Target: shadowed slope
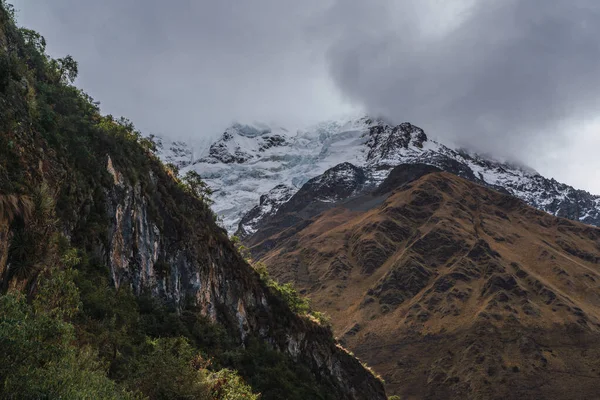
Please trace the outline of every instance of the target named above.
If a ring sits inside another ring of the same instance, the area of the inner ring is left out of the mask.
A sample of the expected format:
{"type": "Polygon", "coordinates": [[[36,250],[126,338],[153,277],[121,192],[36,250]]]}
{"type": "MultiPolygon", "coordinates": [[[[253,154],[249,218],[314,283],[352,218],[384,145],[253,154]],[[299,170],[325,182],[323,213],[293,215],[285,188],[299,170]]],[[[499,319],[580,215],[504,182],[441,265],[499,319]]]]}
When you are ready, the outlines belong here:
{"type": "Polygon", "coordinates": [[[337,335],[357,354],[382,374],[391,392],[410,398],[557,398],[595,398],[600,384],[600,230],[540,212],[518,200],[446,173],[430,172],[411,182],[384,183],[376,194],[388,192],[386,199],[366,211],[357,206],[362,201],[367,204],[375,195],[354,199],[253,245],[276,279],[295,282],[313,300],[315,307],[330,314],[337,335]]]}

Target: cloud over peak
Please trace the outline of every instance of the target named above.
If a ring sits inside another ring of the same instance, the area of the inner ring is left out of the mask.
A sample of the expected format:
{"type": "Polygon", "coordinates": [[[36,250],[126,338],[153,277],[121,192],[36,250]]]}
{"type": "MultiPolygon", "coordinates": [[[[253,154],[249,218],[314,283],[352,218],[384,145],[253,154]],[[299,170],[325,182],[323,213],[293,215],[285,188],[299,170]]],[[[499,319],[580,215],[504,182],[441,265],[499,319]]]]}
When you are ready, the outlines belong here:
{"type": "Polygon", "coordinates": [[[331,24],[325,27],[332,39],[328,54],[331,75],[342,92],[368,109],[397,121],[409,120],[422,125],[435,134],[481,150],[490,150],[523,158],[542,139],[565,141],[564,125],[592,118],[598,109],[600,97],[600,45],[600,2],[585,0],[555,0],[551,2],[526,0],[456,1],[394,1],[364,2],[357,0],[339,0],[329,12],[331,24]]]}

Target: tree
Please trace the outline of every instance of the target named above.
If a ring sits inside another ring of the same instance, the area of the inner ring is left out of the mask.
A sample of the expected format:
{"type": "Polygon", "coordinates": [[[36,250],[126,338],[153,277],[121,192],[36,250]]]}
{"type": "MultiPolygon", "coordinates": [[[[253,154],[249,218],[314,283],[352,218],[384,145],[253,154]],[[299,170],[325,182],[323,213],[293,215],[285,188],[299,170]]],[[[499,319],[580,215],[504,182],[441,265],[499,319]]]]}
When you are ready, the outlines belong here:
{"type": "Polygon", "coordinates": [[[68,55],[63,58],[57,59],[58,69],[59,69],[60,77],[61,82],[66,83],[73,83],[76,78],[78,74],[78,63],[74,60],[72,56],[68,55]]]}
{"type": "Polygon", "coordinates": [[[40,54],[44,54],[46,47],[46,42],[44,37],[37,32],[33,30],[24,28],[20,28],[20,32],[24,39],[26,43],[33,46],[40,54]]]}
{"type": "Polygon", "coordinates": [[[13,23],[15,23],[15,13],[16,15],[15,9],[13,5],[8,3],[4,0],[0,0],[0,7],[3,7],[6,11],[8,15],[8,16],[13,23]]]}
{"type": "Polygon", "coordinates": [[[123,390],[107,377],[104,365],[98,361],[95,353],[88,347],[79,348],[74,345],[75,335],[74,326],[42,311],[35,311],[26,301],[24,296],[18,292],[0,296],[0,345],[2,349],[0,353],[0,398],[91,398],[114,399],[133,399],[134,395],[123,390]]]}
{"type": "Polygon", "coordinates": [[[179,174],[179,167],[176,165],[172,163],[167,163],[166,166],[167,169],[170,170],[174,177],[177,177],[179,174]]]}
{"type": "Polygon", "coordinates": [[[223,369],[211,375],[212,382],[211,383],[211,390],[213,398],[221,400],[258,400],[261,395],[254,394],[250,386],[248,386],[236,372],[228,369],[223,369]]]}
{"type": "Polygon", "coordinates": [[[140,145],[147,151],[153,153],[157,152],[157,144],[155,139],[155,135],[151,134],[147,137],[142,137],[139,141],[140,145]]]}
{"type": "Polygon", "coordinates": [[[209,386],[206,377],[206,371],[202,369],[203,365],[201,359],[187,341],[183,338],[159,338],[154,340],[149,339],[140,356],[134,360],[130,368],[132,376],[127,380],[127,385],[133,390],[138,390],[151,399],[211,399],[209,386]]]}
{"type": "Polygon", "coordinates": [[[190,170],[184,175],[182,179],[184,183],[187,187],[191,194],[209,204],[213,203],[209,197],[213,192],[207,184],[203,181],[201,177],[196,171],[190,170]]]}
{"type": "Polygon", "coordinates": [[[61,258],[61,264],[60,268],[54,267],[47,268],[40,276],[38,280],[36,297],[33,301],[34,310],[57,318],[71,320],[80,310],[81,304],[79,291],[74,281],[76,271],[72,269],[81,261],[75,249],[69,249],[61,258]]]}

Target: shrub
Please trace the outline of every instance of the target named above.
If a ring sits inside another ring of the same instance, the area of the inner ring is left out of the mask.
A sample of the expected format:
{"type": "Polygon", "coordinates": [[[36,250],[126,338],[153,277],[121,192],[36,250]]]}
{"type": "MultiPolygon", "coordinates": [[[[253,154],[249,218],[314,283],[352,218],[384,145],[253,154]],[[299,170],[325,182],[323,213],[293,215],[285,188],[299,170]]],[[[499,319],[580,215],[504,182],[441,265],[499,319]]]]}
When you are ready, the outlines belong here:
{"type": "Polygon", "coordinates": [[[206,371],[200,368],[198,364],[194,362],[197,358],[194,350],[184,338],[160,338],[158,339],[149,339],[144,347],[141,355],[132,360],[128,367],[133,371],[126,381],[126,385],[132,390],[137,390],[152,399],[211,399],[210,388],[206,375],[206,371]]]}
{"type": "MultiPolygon", "coordinates": [[[[261,279],[273,293],[283,300],[293,312],[302,316],[306,316],[315,322],[323,326],[331,328],[331,322],[330,318],[326,313],[313,310],[311,307],[309,299],[299,294],[292,283],[280,284],[269,276],[267,268],[264,263],[255,263],[251,266],[258,272],[261,279]]],[[[249,252],[245,246],[239,244],[238,249],[249,252]]],[[[234,244],[239,243],[234,240],[234,244]]]]}
{"type": "Polygon", "coordinates": [[[258,400],[261,395],[254,394],[251,389],[241,378],[237,373],[228,369],[223,369],[215,373],[210,374],[209,378],[211,389],[211,394],[214,399],[225,400],[258,400]]]}
{"type": "Polygon", "coordinates": [[[75,338],[73,326],[45,312],[35,312],[22,295],[12,292],[0,297],[0,360],[0,397],[6,398],[18,393],[21,398],[83,398],[126,399],[135,398],[132,394],[120,388],[107,377],[104,366],[97,361],[96,354],[88,347],[77,348],[73,343],[75,338]]]}

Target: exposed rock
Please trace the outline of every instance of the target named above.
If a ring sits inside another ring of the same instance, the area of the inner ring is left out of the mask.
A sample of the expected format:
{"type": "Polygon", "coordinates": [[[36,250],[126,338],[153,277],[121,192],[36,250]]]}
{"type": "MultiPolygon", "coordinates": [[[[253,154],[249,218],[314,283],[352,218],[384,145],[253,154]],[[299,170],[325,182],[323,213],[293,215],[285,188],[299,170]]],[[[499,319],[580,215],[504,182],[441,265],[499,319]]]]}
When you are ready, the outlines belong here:
{"type": "MultiPolygon", "coordinates": [[[[282,184],[297,191],[309,180],[334,167],[342,161],[346,161],[363,170],[372,186],[381,183],[395,166],[402,164],[426,164],[524,200],[527,204],[554,215],[600,226],[600,197],[544,177],[526,166],[500,161],[459,148],[451,148],[428,138],[423,130],[409,123],[394,125],[383,120],[364,117],[340,121],[331,121],[318,124],[305,130],[290,132],[282,128],[257,124],[253,126],[235,124],[209,146],[193,164],[187,166],[199,172],[215,191],[215,211],[223,217],[227,229],[231,232],[237,230],[241,219],[258,204],[260,198],[272,188],[282,184]]],[[[169,153],[159,153],[165,161],[170,162],[169,153]]],[[[273,204],[273,210],[286,201],[273,204]]]]}
{"type": "MultiPolygon", "coordinates": [[[[106,167],[114,179],[114,185],[107,190],[107,213],[112,221],[107,247],[100,256],[106,257],[115,285],[131,284],[137,294],[147,290],[179,307],[189,304],[198,306],[204,315],[236,332],[241,344],[250,335],[257,335],[280,351],[309,366],[319,379],[331,382],[337,391],[336,397],[342,399],[385,399],[381,383],[364,369],[358,361],[337,348],[328,329],[317,325],[294,314],[262,285],[258,276],[237,253],[225,234],[212,222],[198,220],[198,224],[208,223],[207,230],[199,236],[191,234],[192,240],[182,240],[159,229],[149,209],[148,200],[139,186],[130,184],[120,173],[109,158],[106,167]],[[167,272],[158,270],[159,261],[170,266],[167,272]]],[[[169,214],[162,214],[165,225],[173,223],[169,214]]]]}
{"type": "Polygon", "coordinates": [[[235,234],[241,238],[245,238],[254,233],[255,233],[260,222],[274,215],[277,211],[280,205],[286,203],[293,195],[295,190],[291,187],[282,184],[276,186],[267,193],[261,196],[259,204],[253,208],[243,216],[238,225],[238,228],[235,234]]]}

